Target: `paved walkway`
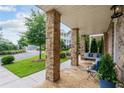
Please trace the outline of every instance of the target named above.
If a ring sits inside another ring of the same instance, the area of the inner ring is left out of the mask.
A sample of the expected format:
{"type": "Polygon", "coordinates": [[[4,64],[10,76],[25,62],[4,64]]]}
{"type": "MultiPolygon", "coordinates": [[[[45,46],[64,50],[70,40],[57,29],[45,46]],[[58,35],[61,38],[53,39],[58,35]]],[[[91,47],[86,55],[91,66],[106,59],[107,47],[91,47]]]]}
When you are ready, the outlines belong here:
{"type": "MultiPolygon", "coordinates": [[[[39,83],[41,84],[45,79],[45,70],[43,70],[41,71],[26,77],[22,78],[17,77],[17,76],[10,72],[6,69],[4,67],[0,66],[0,87],[3,88],[1,87],[6,88],[32,88],[30,87],[34,86],[39,83]]],[[[69,59],[67,62],[61,63],[61,69],[63,69],[69,67],[70,67],[71,62],[69,59]]]]}

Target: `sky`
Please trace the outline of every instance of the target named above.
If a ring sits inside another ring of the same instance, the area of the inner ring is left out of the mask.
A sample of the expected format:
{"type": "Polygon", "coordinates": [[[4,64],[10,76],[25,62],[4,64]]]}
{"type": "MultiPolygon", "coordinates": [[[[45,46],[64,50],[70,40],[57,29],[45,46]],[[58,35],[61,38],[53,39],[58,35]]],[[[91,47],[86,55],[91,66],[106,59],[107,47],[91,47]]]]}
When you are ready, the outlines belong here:
{"type": "MultiPolygon", "coordinates": [[[[10,6],[7,6],[3,5],[5,6],[0,5],[0,34],[1,32],[3,36],[6,40],[7,39],[15,44],[17,44],[17,42],[20,38],[22,32],[26,32],[27,30],[27,28],[26,28],[24,23],[25,19],[25,17],[30,17],[31,11],[32,8],[34,11],[38,11],[43,12],[42,10],[35,6],[31,5],[22,5],[12,6],[8,5],[10,6]]],[[[62,29],[67,32],[67,31],[71,30],[68,27],[61,23],[61,29],[62,29]]]]}

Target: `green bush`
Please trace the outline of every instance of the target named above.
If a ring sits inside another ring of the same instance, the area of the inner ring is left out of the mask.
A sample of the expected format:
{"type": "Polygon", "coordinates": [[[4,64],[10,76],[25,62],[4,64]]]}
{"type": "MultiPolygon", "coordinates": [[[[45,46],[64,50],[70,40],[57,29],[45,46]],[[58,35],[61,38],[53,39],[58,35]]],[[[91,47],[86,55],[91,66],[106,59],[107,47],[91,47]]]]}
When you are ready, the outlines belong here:
{"type": "Polygon", "coordinates": [[[66,56],[65,50],[64,52],[63,50],[60,54],[60,58],[65,58],[66,56]]]}
{"type": "Polygon", "coordinates": [[[97,53],[98,47],[97,48],[97,43],[95,38],[93,38],[91,42],[91,46],[90,51],[92,53],[97,53]]]}
{"type": "Polygon", "coordinates": [[[89,35],[85,35],[84,40],[85,38],[85,52],[89,52],[89,35]]]}
{"type": "Polygon", "coordinates": [[[66,52],[66,56],[71,56],[70,52],[66,52]]]}
{"type": "Polygon", "coordinates": [[[13,63],[14,59],[15,60],[14,56],[6,56],[1,59],[1,60],[4,65],[6,64],[10,64],[13,63]]]}
{"type": "Polygon", "coordinates": [[[98,44],[98,46],[99,51],[97,51],[101,54],[103,54],[104,50],[103,52],[104,48],[103,50],[103,38],[102,36],[100,41],[99,39],[97,46],[98,44]]]}
{"type": "Polygon", "coordinates": [[[70,57],[71,56],[70,51],[61,51],[60,56],[60,58],[70,57]]]}
{"type": "Polygon", "coordinates": [[[26,51],[24,50],[11,50],[7,51],[0,51],[0,55],[2,55],[13,54],[22,53],[26,51]]]}
{"type": "Polygon", "coordinates": [[[117,77],[115,70],[114,66],[115,68],[115,63],[114,65],[112,57],[108,54],[107,54],[103,56],[102,57],[99,63],[98,74],[99,79],[105,80],[108,81],[115,83],[117,82],[117,78],[116,75],[117,77]]]}

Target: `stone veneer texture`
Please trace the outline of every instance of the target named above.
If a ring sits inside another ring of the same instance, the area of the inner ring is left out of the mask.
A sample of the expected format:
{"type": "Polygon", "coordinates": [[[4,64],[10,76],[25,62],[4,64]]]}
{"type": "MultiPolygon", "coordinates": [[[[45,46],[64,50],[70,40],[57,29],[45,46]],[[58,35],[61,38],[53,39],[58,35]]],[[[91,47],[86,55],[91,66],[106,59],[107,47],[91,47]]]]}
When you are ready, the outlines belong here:
{"type": "Polygon", "coordinates": [[[47,37],[46,42],[46,56],[47,54],[46,63],[46,79],[50,81],[56,81],[60,79],[60,16],[61,16],[57,11],[53,9],[53,10],[48,11],[47,14],[46,29],[46,39],[47,37]]]}
{"type": "Polygon", "coordinates": [[[121,76],[120,77],[123,82],[124,82],[124,16],[120,16],[122,17],[118,18],[117,24],[116,27],[117,25],[116,32],[117,30],[116,35],[116,56],[117,58],[116,59],[117,63],[120,68],[121,72],[120,70],[120,74],[121,76]]]}
{"type": "Polygon", "coordinates": [[[108,30],[108,37],[109,39],[108,40],[109,44],[108,42],[108,47],[109,47],[108,51],[112,56],[114,53],[114,46],[117,47],[115,49],[116,53],[115,51],[116,55],[115,53],[116,56],[115,61],[118,66],[118,78],[122,81],[124,82],[124,16],[122,16],[117,19],[116,30],[116,36],[114,36],[114,26],[113,22],[110,22],[110,24],[108,30]],[[114,38],[116,38],[115,41],[116,39],[116,44],[114,45],[114,38]]]}

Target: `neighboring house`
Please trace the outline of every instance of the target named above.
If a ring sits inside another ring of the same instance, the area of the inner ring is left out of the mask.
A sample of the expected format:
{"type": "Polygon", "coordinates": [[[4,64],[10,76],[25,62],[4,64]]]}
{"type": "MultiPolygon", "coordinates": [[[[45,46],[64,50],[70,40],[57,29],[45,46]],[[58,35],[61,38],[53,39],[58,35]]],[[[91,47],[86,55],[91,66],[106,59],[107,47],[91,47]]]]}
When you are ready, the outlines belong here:
{"type": "Polygon", "coordinates": [[[65,44],[67,47],[71,45],[71,31],[69,31],[67,32],[62,29],[61,32],[61,39],[63,39],[65,43],[65,44]]]}

